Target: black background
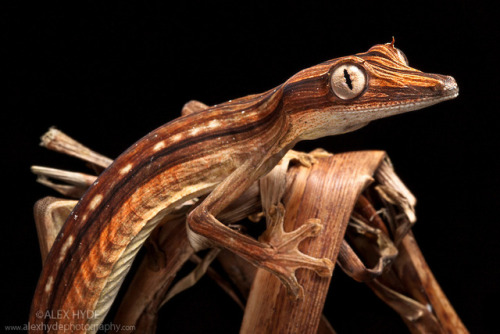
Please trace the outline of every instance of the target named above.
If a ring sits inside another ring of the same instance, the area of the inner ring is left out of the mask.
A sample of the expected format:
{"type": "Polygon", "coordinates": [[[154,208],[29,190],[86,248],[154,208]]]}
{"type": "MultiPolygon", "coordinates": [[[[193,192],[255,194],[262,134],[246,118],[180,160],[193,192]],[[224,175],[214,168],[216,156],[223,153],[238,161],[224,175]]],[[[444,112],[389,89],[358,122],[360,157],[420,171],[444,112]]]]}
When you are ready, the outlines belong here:
{"type": "MultiPolygon", "coordinates": [[[[498,285],[499,230],[498,223],[498,106],[499,102],[498,67],[498,14],[483,1],[444,1],[400,3],[368,2],[337,3],[305,1],[301,3],[231,2],[151,2],[146,5],[90,1],[48,6],[43,2],[7,4],[2,11],[2,80],[8,87],[2,100],[2,155],[3,202],[1,236],[2,253],[1,298],[3,307],[0,326],[25,324],[41,265],[32,213],[32,204],[43,196],[56,194],[36,183],[28,167],[35,164],[85,171],[82,164],[38,147],[39,137],[53,124],[95,150],[110,157],[115,157],[144,134],[179,115],[182,106],[187,100],[196,99],[210,105],[272,88],[299,70],[325,60],[364,51],[375,44],[389,42],[394,35],[397,45],[408,57],[411,66],[424,71],[455,76],[460,88],[460,95],[457,99],[420,111],[375,122],[355,133],[298,144],[298,149],[305,150],[320,146],[333,152],[368,149],[386,149],[400,175],[419,200],[417,211],[419,220],[414,231],[428,262],[447,295],[468,328],[474,333],[495,332],[497,318],[494,305],[500,297],[498,285]]],[[[208,279],[203,279],[199,285],[173,300],[162,310],[160,326],[165,332],[204,333],[214,332],[233,333],[238,330],[243,312],[208,279]]],[[[363,285],[352,282],[336,271],[325,313],[339,333],[405,332],[403,323],[363,285]]]]}

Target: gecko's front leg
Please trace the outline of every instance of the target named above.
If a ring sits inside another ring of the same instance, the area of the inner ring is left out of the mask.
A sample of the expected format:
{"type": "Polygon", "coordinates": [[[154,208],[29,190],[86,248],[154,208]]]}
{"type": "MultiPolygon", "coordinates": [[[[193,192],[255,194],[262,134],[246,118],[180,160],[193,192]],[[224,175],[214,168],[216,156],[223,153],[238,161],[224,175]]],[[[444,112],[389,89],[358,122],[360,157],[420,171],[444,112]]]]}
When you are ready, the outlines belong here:
{"type": "MultiPolygon", "coordinates": [[[[290,233],[278,233],[279,229],[269,230],[268,236],[260,241],[255,240],[229,228],[220,222],[216,217],[219,213],[246,189],[263,173],[266,168],[265,164],[257,167],[252,161],[248,161],[229,176],[194,210],[189,215],[187,221],[190,241],[195,249],[205,248],[207,240],[217,246],[222,247],[234,252],[255,265],[273,273],[284,283],[290,294],[296,298],[302,298],[302,290],[295,277],[295,270],[299,268],[305,268],[313,270],[322,276],[331,276],[334,264],[328,259],[319,259],[308,256],[298,251],[297,246],[303,239],[318,235],[322,227],[316,222],[308,222],[300,228],[290,233]]],[[[277,210],[274,226],[282,223],[283,210],[277,210]]]]}

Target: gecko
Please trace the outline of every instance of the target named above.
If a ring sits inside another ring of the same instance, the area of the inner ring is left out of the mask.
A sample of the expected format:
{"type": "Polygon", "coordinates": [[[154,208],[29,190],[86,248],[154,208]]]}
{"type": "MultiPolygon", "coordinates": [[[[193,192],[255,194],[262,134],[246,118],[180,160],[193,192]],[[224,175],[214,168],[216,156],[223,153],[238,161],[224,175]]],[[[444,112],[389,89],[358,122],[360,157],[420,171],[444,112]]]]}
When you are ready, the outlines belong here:
{"type": "MultiPolygon", "coordinates": [[[[333,59],[300,71],[282,84],[263,93],[247,96],[185,114],[152,131],[125,151],[103,172],[80,200],[64,224],[44,264],[33,299],[30,315],[31,333],[61,332],[68,329],[75,333],[95,332],[107,314],[138,251],[157,224],[174,208],[193,198],[202,198],[201,202],[186,218],[189,239],[195,251],[210,247],[226,248],[250,262],[275,274],[293,296],[300,298],[301,290],[293,274],[297,268],[310,269],[323,276],[331,276],[333,268],[332,261],[290,252],[290,246],[265,243],[245,235],[221,223],[216,216],[243,193],[251,184],[270,171],[297,142],[354,131],[375,120],[427,107],[458,96],[458,87],[453,77],[422,72],[409,66],[406,56],[392,43],[375,45],[366,52],[333,59]]],[[[319,234],[322,226],[317,222],[308,222],[288,236],[294,240],[283,241],[296,243],[319,234]]]]}

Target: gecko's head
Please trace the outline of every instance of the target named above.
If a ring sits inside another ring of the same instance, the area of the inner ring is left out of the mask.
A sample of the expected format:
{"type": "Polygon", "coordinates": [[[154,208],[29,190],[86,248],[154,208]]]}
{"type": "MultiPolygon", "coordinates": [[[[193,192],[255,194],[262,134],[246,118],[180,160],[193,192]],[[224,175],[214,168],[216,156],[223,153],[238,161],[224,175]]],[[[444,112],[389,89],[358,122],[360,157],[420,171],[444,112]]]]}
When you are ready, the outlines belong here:
{"type": "Polygon", "coordinates": [[[365,53],[335,59],[301,71],[287,81],[284,86],[284,108],[295,120],[294,124],[303,139],[309,139],[352,131],[361,127],[373,120],[423,108],[447,100],[455,98],[458,94],[457,84],[452,77],[443,75],[424,73],[409,66],[406,56],[391,43],[374,46],[365,53]]]}

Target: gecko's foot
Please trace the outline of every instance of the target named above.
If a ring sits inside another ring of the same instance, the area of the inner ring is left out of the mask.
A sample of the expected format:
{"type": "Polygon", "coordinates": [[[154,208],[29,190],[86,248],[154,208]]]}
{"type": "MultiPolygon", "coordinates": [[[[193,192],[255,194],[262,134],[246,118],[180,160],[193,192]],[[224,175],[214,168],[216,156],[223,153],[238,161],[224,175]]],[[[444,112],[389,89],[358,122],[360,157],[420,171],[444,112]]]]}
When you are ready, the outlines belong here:
{"type": "MultiPolygon", "coordinates": [[[[266,232],[261,236],[260,241],[270,245],[273,253],[269,258],[262,261],[259,265],[276,275],[283,283],[291,296],[296,299],[302,299],[304,294],[303,289],[298,282],[295,276],[295,271],[300,268],[309,269],[315,271],[318,275],[328,277],[332,275],[334,265],[331,260],[324,258],[316,258],[302,253],[297,247],[304,239],[317,236],[323,228],[318,219],[311,219],[303,225],[291,232],[285,232],[282,227],[282,224],[271,224],[266,232]]],[[[284,213],[284,208],[281,204],[273,207],[270,213],[272,220],[282,221],[284,213]]]]}

